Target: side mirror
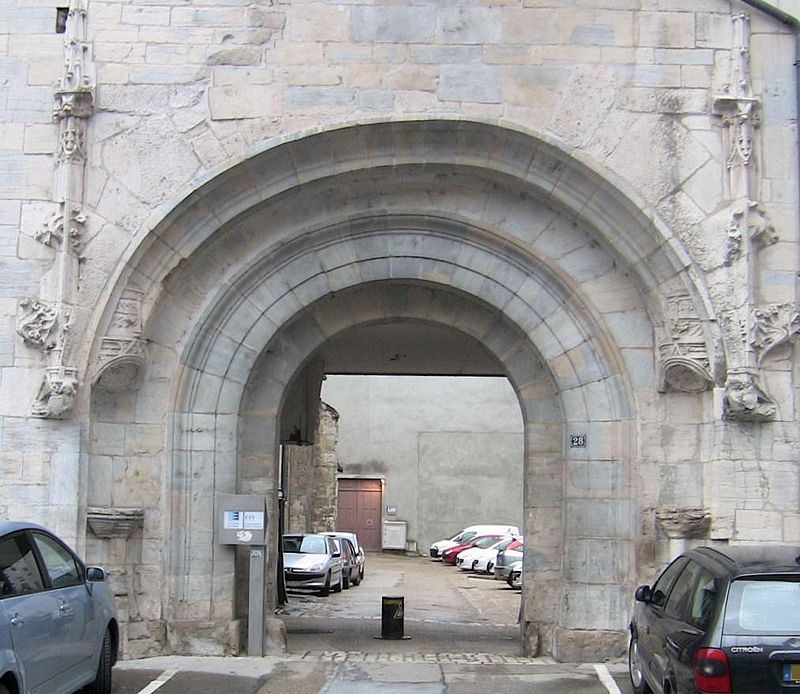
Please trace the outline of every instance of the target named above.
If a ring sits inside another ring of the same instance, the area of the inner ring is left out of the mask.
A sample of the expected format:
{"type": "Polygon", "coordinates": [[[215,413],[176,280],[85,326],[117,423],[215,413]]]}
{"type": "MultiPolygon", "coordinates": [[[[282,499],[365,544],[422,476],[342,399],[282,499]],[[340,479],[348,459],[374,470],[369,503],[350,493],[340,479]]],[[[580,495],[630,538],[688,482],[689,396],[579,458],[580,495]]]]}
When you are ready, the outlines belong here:
{"type": "Polygon", "coordinates": [[[652,598],[652,592],[650,586],[642,585],[637,588],[635,592],[635,600],[639,602],[649,603],[652,598]]]}
{"type": "Polygon", "coordinates": [[[106,579],[106,572],[102,567],[91,566],[86,568],[86,580],[89,582],[104,582],[106,579]]]}

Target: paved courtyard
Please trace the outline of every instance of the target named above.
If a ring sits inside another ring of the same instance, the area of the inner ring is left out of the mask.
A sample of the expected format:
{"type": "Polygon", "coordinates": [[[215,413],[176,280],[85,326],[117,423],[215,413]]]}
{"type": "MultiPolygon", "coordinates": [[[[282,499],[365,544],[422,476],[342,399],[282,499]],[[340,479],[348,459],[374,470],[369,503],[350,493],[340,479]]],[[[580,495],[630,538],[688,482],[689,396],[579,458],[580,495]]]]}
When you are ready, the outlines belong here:
{"type": "Polygon", "coordinates": [[[166,694],[215,692],[223,689],[230,694],[263,694],[368,693],[377,692],[429,694],[486,692],[558,694],[627,694],[631,691],[623,663],[563,664],[548,658],[527,658],[520,656],[518,616],[520,593],[500,581],[464,572],[426,558],[383,554],[368,554],[365,580],[361,585],[324,598],[308,593],[292,592],[281,614],[287,625],[288,653],[264,658],[201,658],[167,657],[121,662],[116,669],[115,694],[166,694]],[[404,596],[404,639],[380,639],[382,597],[404,596]]]}

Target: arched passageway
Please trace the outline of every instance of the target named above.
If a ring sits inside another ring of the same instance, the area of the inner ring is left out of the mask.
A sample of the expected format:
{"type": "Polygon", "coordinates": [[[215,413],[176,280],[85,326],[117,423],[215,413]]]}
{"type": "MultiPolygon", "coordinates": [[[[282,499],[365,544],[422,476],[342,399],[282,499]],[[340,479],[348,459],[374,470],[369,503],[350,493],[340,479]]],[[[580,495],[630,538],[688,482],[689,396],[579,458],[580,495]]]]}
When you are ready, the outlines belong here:
{"type": "MultiPolygon", "coordinates": [[[[293,416],[289,403],[315,357],[344,332],[387,323],[438,326],[480,344],[515,388],[524,420],[526,569],[521,642],[527,652],[601,655],[620,651],[631,585],[635,577],[639,511],[635,475],[640,456],[636,432],[657,420],[655,335],[663,327],[667,296],[685,296],[712,340],[705,309],[679,245],[653,215],[615,183],[542,138],[488,124],[457,121],[415,121],[354,126],[311,135],[269,147],[199,186],[143,237],[114,284],[98,324],[98,335],[108,334],[123,299],[137,292],[149,354],[138,391],[113,406],[131,414],[146,411],[152,436],[165,443],[150,456],[163,472],[163,488],[154,495],[150,539],[170,538],[164,556],[150,555],[142,570],[164,575],[153,590],[175,648],[223,645],[236,614],[234,551],[212,543],[214,493],[263,493],[270,499],[268,567],[275,567],[278,447],[293,416]]],[[[275,585],[267,581],[266,612],[275,605],[275,585]]]]}

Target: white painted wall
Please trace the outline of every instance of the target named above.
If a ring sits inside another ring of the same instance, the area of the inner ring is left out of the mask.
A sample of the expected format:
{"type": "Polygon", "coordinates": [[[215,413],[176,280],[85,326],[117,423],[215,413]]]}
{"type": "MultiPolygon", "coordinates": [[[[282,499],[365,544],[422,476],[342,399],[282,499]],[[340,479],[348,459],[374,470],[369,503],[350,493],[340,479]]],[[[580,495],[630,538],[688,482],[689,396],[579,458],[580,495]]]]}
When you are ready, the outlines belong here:
{"type": "Polygon", "coordinates": [[[464,377],[356,376],[328,376],[323,385],[322,398],[340,413],[338,454],[344,475],[384,476],[386,480],[384,506],[395,506],[398,513],[385,519],[408,521],[408,540],[416,542],[417,550],[426,554],[431,542],[453,533],[464,526],[479,523],[507,523],[522,526],[523,425],[519,405],[511,385],[505,378],[464,377]]]}

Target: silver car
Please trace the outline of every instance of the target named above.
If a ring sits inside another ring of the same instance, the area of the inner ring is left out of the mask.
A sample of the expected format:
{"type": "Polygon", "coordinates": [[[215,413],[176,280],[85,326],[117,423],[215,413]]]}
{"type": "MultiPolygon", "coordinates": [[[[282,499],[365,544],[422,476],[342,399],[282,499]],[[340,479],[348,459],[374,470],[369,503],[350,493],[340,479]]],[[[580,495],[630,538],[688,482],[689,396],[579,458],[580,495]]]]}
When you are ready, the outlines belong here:
{"type": "Polygon", "coordinates": [[[507,548],[498,552],[495,562],[494,571],[494,578],[502,580],[508,580],[511,571],[514,564],[523,560],[523,545],[513,549],[507,548]]]}
{"type": "Polygon", "coordinates": [[[88,694],[108,694],[111,690],[112,667],[116,661],[118,648],[118,622],[113,596],[106,580],[106,572],[98,567],[86,567],[70,548],[49,531],[35,524],[0,521],[0,693],[17,692],[24,694],[70,694],[86,685],[88,694]]]}
{"type": "Polygon", "coordinates": [[[343,585],[343,561],[340,548],[334,537],[318,534],[285,534],[282,539],[283,563],[286,589],[313,589],[323,596],[327,596],[330,591],[341,592],[343,585]]]}
{"type": "Polygon", "coordinates": [[[350,541],[356,552],[356,562],[358,566],[358,576],[357,581],[353,584],[358,585],[364,579],[365,573],[366,554],[364,548],[360,544],[356,533],[343,531],[327,531],[321,534],[340,538],[344,538],[350,541]]]}

